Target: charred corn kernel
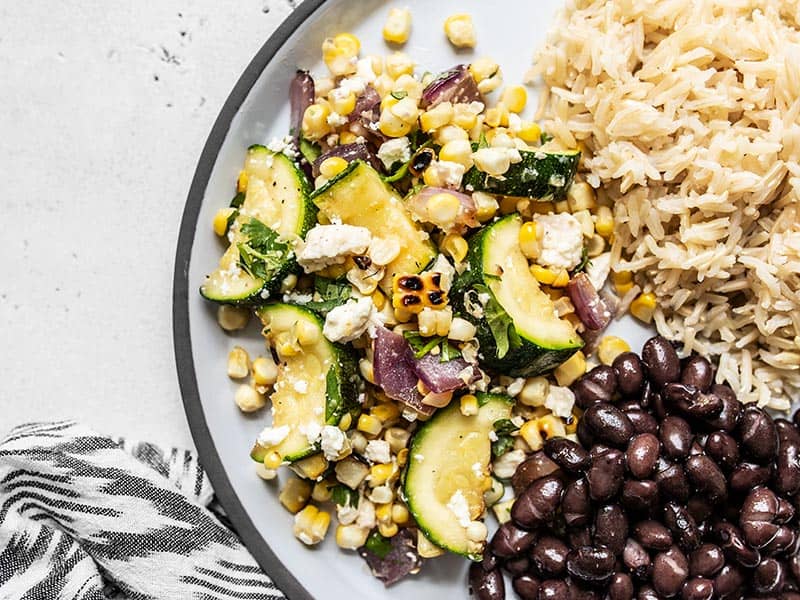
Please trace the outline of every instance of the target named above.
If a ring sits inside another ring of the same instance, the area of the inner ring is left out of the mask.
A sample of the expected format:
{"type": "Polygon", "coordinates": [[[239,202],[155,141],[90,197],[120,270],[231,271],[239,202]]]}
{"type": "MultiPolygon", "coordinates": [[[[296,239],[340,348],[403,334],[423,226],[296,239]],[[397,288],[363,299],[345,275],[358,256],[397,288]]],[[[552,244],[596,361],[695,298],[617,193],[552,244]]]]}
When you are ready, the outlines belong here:
{"type": "Polygon", "coordinates": [[[545,285],[552,285],[555,281],[559,274],[542,266],[534,264],[530,268],[531,273],[538,282],[545,285]]]}
{"type": "Polygon", "coordinates": [[[338,426],[340,430],[347,431],[352,424],[352,415],[349,413],[345,413],[340,420],[338,426]]]}
{"type": "Polygon", "coordinates": [[[449,124],[454,115],[454,109],[451,102],[443,102],[433,107],[420,115],[420,126],[424,132],[430,132],[449,124]]]}
{"type": "Polygon", "coordinates": [[[476,396],[471,394],[467,394],[460,398],[460,410],[463,416],[475,416],[478,412],[478,402],[476,396]]]}
{"type": "Polygon", "coordinates": [[[630,310],[631,314],[640,320],[646,323],[651,323],[656,306],[656,298],[654,294],[649,292],[641,294],[631,303],[630,310]]]}
{"type": "Polygon", "coordinates": [[[531,449],[533,451],[537,451],[541,449],[544,441],[541,435],[538,423],[538,419],[530,420],[524,423],[520,429],[520,437],[522,437],[531,449]]]}
{"type": "Polygon", "coordinates": [[[228,376],[233,379],[241,379],[247,377],[250,371],[250,357],[245,349],[239,346],[235,346],[229,353],[228,357],[227,370],[228,376]]]}
{"type": "Polygon", "coordinates": [[[439,160],[456,163],[462,165],[467,171],[473,166],[474,162],[472,158],[472,147],[469,140],[452,140],[444,145],[440,150],[439,155],[439,160]]]}
{"type": "Polygon", "coordinates": [[[476,83],[479,83],[485,80],[493,77],[499,73],[500,68],[497,62],[485,57],[481,57],[472,62],[469,66],[469,71],[476,83]]]}
{"type": "Polygon", "coordinates": [[[592,187],[586,182],[575,182],[570,187],[567,194],[567,199],[571,213],[583,210],[593,210],[596,206],[596,202],[595,193],[592,187]]]}
{"type": "Polygon", "coordinates": [[[393,465],[389,464],[378,464],[371,467],[369,471],[370,483],[373,487],[375,486],[382,485],[392,477],[393,473],[393,465]]]}
{"type": "Polygon", "coordinates": [[[356,102],[356,97],[354,93],[344,94],[338,94],[335,89],[331,96],[331,107],[335,113],[343,116],[349,114],[354,110],[356,102]]]}
{"type": "MultiPolygon", "coordinates": [[[[362,483],[369,473],[369,469],[366,465],[352,457],[348,457],[337,462],[334,470],[337,481],[349,487],[354,490],[362,483]]],[[[352,442],[355,449],[355,444],[352,442]]]]}
{"type": "Polygon", "coordinates": [[[339,137],[339,141],[341,145],[356,143],[358,137],[353,133],[349,131],[342,131],[339,137]]]}
{"type": "Polygon", "coordinates": [[[417,535],[417,551],[421,558],[433,558],[444,555],[445,551],[441,548],[435,545],[423,534],[421,530],[418,530],[417,535]]]}
{"type": "Polygon", "coordinates": [[[378,124],[380,130],[385,136],[397,138],[405,136],[411,131],[411,124],[398,117],[391,112],[391,109],[387,109],[382,112],[378,124]]]}
{"type": "Polygon", "coordinates": [[[436,143],[442,146],[454,140],[469,140],[469,136],[467,132],[459,126],[450,124],[437,129],[434,135],[436,143]]]}
{"type": "Polygon", "coordinates": [[[279,495],[279,502],[290,512],[294,514],[299,512],[308,503],[312,489],[311,483],[293,476],[285,484],[279,495]]]}
{"type": "Polygon", "coordinates": [[[476,206],[476,218],[481,222],[485,222],[493,218],[496,214],[499,208],[499,205],[495,197],[483,192],[474,192],[472,196],[476,206]]]}
{"type": "MultiPolygon", "coordinates": [[[[414,314],[419,314],[425,307],[441,309],[447,305],[447,294],[442,288],[442,278],[440,273],[434,272],[428,272],[418,275],[395,275],[393,279],[393,285],[392,304],[395,309],[402,309],[414,314]]],[[[403,321],[401,315],[397,315],[399,320],[403,321]]]]}
{"type": "Polygon", "coordinates": [[[271,469],[277,469],[282,463],[282,458],[280,454],[276,451],[272,451],[267,453],[264,458],[263,463],[266,468],[271,469]]]}
{"type": "Polygon", "coordinates": [[[466,257],[468,250],[468,244],[462,236],[454,234],[448,234],[444,239],[441,248],[457,262],[462,262],[466,257]]]}
{"type": "Polygon", "coordinates": [[[438,224],[452,224],[458,216],[461,207],[461,203],[457,197],[450,193],[436,193],[428,199],[427,208],[428,215],[432,222],[438,224]]]}
{"type": "Polygon", "coordinates": [[[516,85],[505,88],[502,95],[502,101],[509,111],[513,113],[519,113],[523,111],[527,103],[527,90],[522,85],[516,85]]]}
{"type": "Polygon", "coordinates": [[[397,534],[399,530],[398,525],[394,523],[378,523],[378,530],[381,535],[386,538],[390,538],[397,534]]]}
{"type": "Polygon", "coordinates": [[[375,383],[374,374],[374,370],[373,363],[365,358],[359,359],[359,369],[360,373],[365,380],[370,383],[375,383]]]}
{"type": "Polygon", "coordinates": [[[543,377],[534,377],[526,380],[520,393],[518,398],[521,403],[526,406],[535,407],[543,406],[546,398],[549,392],[549,383],[547,379],[543,377]]]}
{"type": "Polygon", "coordinates": [[[586,372],[586,358],[582,351],[578,351],[570,357],[570,358],[555,369],[554,375],[559,385],[565,387],[570,385],[586,372]]]}
{"type": "Polygon", "coordinates": [[[396,404],[390,402],[386,402],[377,405],[371,409],[371,415],[377,418],[383,423],[386,423],[398,419],[400,415],[400,411],[396,404]]]}
{"type": "Polygon", "coordinates": [[[359,526],[355,524],[339,525],[336,531],[336,543],[341,549],[356,550],[365,545],[370,532],[369,528],[359,526]]]}
{"type": "Polygon", "coordinates": [[[574,413],[564,421],[565,426],[565,430],[568,436],[576,433],[577,429],[577,425],[580,417],[574,413]]]}
{"type": "Polygon", "coordinates": [[[400,44],[404,44],[408,39],[410,34],[412,22],[412,18],[410,10],[406,8],[391,8],[384,25],[382,34],[385,41],[400,44]]]}
{"type": "Polygon", "coordinates": [[[453,15],[447,18],[444,24],[444,31],[450,43],[459,48],[471,48],[475,46],[477,42],[474,24],[471,15],[464,13],[453,15]]]}
{"type": "Polygon", "coordinates": [[[329,179],[333,177],[348,167],[348,162],[344,159],[340,157],[331,157],[324,160],[320,165],[320,174],[329,179]]]}
{"type": "Polygon", "coordinates": [[[408,96],[400,100],[389,109],[392,114],[407,124],[411,124],[415,123],[419,115],[419,110],[415,99],[408,96]]]}
{"type": "Polygon", "coordinates": [[[240,330],[247,326],[250,318],[250,312],[245,308],[229,305],[221,305],[217,311],[217,321],[221,328],[226,331],[231,331],[240,330]]]}
{"type": "Polygon", "coordinates": [[[609,366],[613,363],[617,356],[631,350],[629,344],[624,340],[616,336],[604,336],[599,343],[597,353],[602,364],[609,366]]]}
{"type": "Polygon", "coordinates": [[[333,487],[337,484],[328,480],[323,480],[318,482],[314,485],[312,490],[311,499],[317,502],[325,502],[331,500],[333,487]]]}
{"type": "Polygon", "coordinates": [[[476,327],[468,321],[459,317],[457,317],[452,319],[452,320],[448,334],[448,339],[465,342],[474,338],[476,334],[476,327]]]}
{"type": "Polygon", "coordinates": [[[522,224],[519,233],[519,244],[523,254],[530,259],[534,259],[538,257],[539,253],[539,243],[537,235],[537,225],[533,220],[522,224]]]}
{"type": "Polygon", "coordinates": [[[322,454],[315,454],[292,463],[292,469],[299,475],[307,479],[314,480],[318,478],[324,473],[328,466],[328,462],[322,454]]]}
{"type": "Polygon", "coordinates": [[[242,193],[246,191],[249,179],[248,171],[242,169],[239,173],[237,180],[237,193],[242,193]]]}
{"type": "Polygon", "coordinates": [[[522,125],[517,133],[518,137],[526,142],[538,142],[541,138],[541,128],[538,123],[531,121],[523,121],[522,125]]]}
{"type": "Polygon", "coordinates": [[[558,274],[556,278],[551,285],[557,288],[562,288],[566,287],[569,282],[569,273],[563,268],[558,274]]]}
{"type": "Polygon", "coordinates": [[[385,62],[385,69],[387,74],[397,80],[401,75],[412,75],[414,71],[415,63],[408,55],[402,52],[395,52],[386,57],[385,62]]]}
{"type": "Polygon", "coordinates": [[[404,467],[407,462],[409,452],[408,448],[402,448],[397,454],[397,463],[399,467],[404,467]]]}
{"type": "Polygon", "coordinates": [[[541,435],[546,439],[551,439],[557,437],[564,437],[566,434],[566,430],[563,422],[560,418],[550,414],[539,417],[536,421],[538,427],[541,435]]]}
{"type": "Polygon", "coordinates": [[[408,523],[410,515],[407,507],[402,504],[398,503],[394,503],[391,507],[391,520],[395,523],[402,526],[408,523]]]}
{"type": "Polygon", "coordinates": [[[358,420],[357,429],[369,435],[373,435],[374,436],[379,434],[382,428],[382,422],[376,417],[371,415],[361,414],[358,420]]]}
{"type": "Polygon", "coordinates": [[[237,407],[243,412],[249,413],[254,412],[264,407],[266,403],[266,398],[250,385],[242,384],[237,387],[234,398],[237,407]]]}
{"type": "Polygon", "coordinates": [[[252,364],[253,378],[256,385],[261,386],[268,386],[273,385],[277,379],[278,372],[278,368],[271,355],[267,356],[269,357],[260,356],[255,359],[252,364]]]}
{"type": "Polygon", "coordinates": [[[231,216],[235,211],[235,208],[220,208],[215,214],[212,224],[214,233],[220,237],[225,236],[228,230],[228,223],[231,216]]]}
{"type": "Polygon", "coordinates": [[[389,445],[392,452],[396,454],[405,449],[410,438],[410,433],[405,429],[401,427],[389,427],[384,434],[384,439],[389,445]]]}
{"type": "Polygon", "coordinates": [[[610,208],[605,206],[601,206],[597,208],[595,226],[596,232],[604,238],[608,238],[613,232],[614,223],[613,219],[613,215],[610,208]]]}
{"type": "Polygon", "coordinates": [[[411,319],[415,313],[408,309],[404,308],[400,308],[394,307],[393,315],[397,322],[402,323],[406,323],[411,320],[411,319]]]}
{"type": "Polygon", "coordinates": [[[302,121],[301,126],[303,134],[307,139],[314,140],[318,140],[332,132],[327,120],[330,115],[330,109],[327,105],[313,104],[305,110],[302,121]]]}
{"type": "Polygon", "coordinates": [[[457,126],[465,130],[468,130],[475,126],[477,122],[477,115],[475,111],[471,109],[471,105],[464,103],[458,103],[453,106],[454,113],[453,111],[452,123],[457,126]]]}
{"type": "Polygon", "coordinates": [[[295,536],[302,542],[307,545],[314,545],[320,543],[326,536],[331,520],[330,514],[326,511],[320,511],[316,507],[309,505],[295,515],[293,531],[295,536]]]}

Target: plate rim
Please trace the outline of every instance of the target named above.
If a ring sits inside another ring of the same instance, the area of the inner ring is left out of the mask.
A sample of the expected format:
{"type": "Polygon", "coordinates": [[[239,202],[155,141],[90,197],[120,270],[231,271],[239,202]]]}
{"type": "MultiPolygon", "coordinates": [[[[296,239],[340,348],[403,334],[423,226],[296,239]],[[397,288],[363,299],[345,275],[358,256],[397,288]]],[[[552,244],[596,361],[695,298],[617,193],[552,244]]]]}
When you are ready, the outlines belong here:
{"type": "Polygon", "coordinates": [[[280,560],[256,528],[230,482],[211,436],[200,399],[192,348],[189,314],[189,268],[199,214],[210,177],[233,120],[263,71],[297,28],[316,12],[327,0],[303,0],[282,22],[247,65],[221,108],[205,143],[192,179],[180,223],[173,274],[172,317],[173,348],[180,392],[191,435],[199,455],[201,464],[209,477],[217,497],[248,551],[282,593],[291,600],[314,600],[312,596],[280,560]]]}

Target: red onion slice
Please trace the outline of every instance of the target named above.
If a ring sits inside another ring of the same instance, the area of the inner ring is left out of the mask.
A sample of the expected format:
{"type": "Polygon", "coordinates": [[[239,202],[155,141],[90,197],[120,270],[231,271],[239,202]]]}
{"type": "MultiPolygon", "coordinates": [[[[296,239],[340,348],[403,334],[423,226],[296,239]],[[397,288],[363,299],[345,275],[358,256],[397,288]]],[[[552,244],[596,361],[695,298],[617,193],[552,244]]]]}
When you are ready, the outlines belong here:
{"type": "Polygon", "coordinates": [[[414,360],[409,344],[403,337],[392,332],[385,328],[378,328],[374,344],[373,372],[376,384],[381,387],[389,398],[396,400],[424,414],[430,415],[434,412],[435,408],[422,403],[422,395],[417,388],[418,378],[413,365],[414,360]]]}
{"type": "Polygon", "coordinates": [[[442,363],[439,356],[430,353],[415,361],[414,370],[417,376],[431,392],[440,393],[452,391],[468,386],[462,376],[466,368],[470,370],[468,381],[473,381],[480,377],[476,369],[462,358],[457,358],[442,363]]]}
{"type": "Polygon", "coordinates": [[[313,164],[313,168],[312,173],[315,178],[320,174],[319,168],[323,161],[331,157],[340,157],[346,160],[348,163],[357,160],[362,160],[370,165],[378,171],[382,171],[382,164],[369,148],[366,143],[352,143],[333,147],[328,151],[318,157],[313,164]]]}
{"type": "Polygon", "coordinates": [[[483,98],[475,82],[466,65],[460,64],[441,74],[423,90],[422,103],[422,108],[430,108],[442,102],[463,103],[469,103],[475,101],[483,102],[483,98]]]}
{"type": "Polygon", "coordinates": [[[290,132],[297,146],[301,132],[302,120],[306,109],[314,103],[315,97],[315,89],[314,80],[307,71],[298,70],[290,85],[289,93],[290,105],[290,132]]]}
{"type": "Polygon", "coordinates": [[[607,327],[612,317],[611,312],[606,304],[600,297],[588,277],[585,273],[577,273],[570,281],[567,287],[568,294],[575,308],[577,315],[588,330],[598,331],[607,327]]]}

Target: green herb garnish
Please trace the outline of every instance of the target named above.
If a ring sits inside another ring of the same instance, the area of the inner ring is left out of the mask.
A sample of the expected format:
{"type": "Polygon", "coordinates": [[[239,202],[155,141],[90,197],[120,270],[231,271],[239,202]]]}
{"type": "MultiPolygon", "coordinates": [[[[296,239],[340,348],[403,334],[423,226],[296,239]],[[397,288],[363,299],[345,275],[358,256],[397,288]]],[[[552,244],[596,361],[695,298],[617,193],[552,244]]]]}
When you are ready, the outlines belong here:
{"type": "Polygon", "coordinates": [[[408,96],[408,92],[404,90],[397,90],[399,91],[395,91],[391,92],[391,96],[395,99],[397,100],[401,100],[407,97],[408,96]]]}
{"type": "Polygon", "coordinates": [[[351,285],[345,281],[338,281],[320,277],[316,277],[314,283],[315,291],[320,297],[320,301],[313,301],[306,304],[307,307],[318,312],[326,313],[334,308],[343,304],[351,297],[352,291],[351,285]]]}
{"type": "Polygon", "coordinates": [[[302,155],[308,163],[313,164],[321,154],[321,149],[319,145],[301,136],[299,143],[299,149],[302,155]]]}
{"type": "Polygon", "coordinates": [[[355,490],[353,490],[346,486],[341,484],[333,487],[332,490],[332,494],[331,498],[334,503],[341,506],[349,506],[353,508],[357,508],[359,503],[359,493],[355,490]]]}
{"type": "Polygon", "coordinates": [[[382,536],[379,532],[375,531],[370,534],[367,540],[365,546],[367,550],[379,558],[384,559],[392,550],[391,540],[382,536]]]}
{"type": "Polygon", "coordinates": [[[238,192],[230,202],[230,207],[238,209],[242,206],[246,197],[246,192],[238,192]]]}
{"type": "Polygon", "coordinates": [[[585,272],[592,264],[588,256],[588,248],[585,244],[582,249],[581,260],[580,262],[571,273],[574,274],[581,272],[585,272]]]}
{"type": "Polygon", "coordinates": [[[247,237],[248,241],[237,244],[239,252],[239,265],[252,277],[264,280],[270,279],[275,272],[280,269],[285,260],[291,252],[289,245],[278,241],[278,233],[274,231],[255,218],[251,218],[249,222],[241,225],[241,233],[247,237]]]}
{"type": "Polygon", "coordinates": [[[512,320],[499,304],[491,291],[487,286],[481,285],[475,285],[474,289],[480,293],[487,294],[489,299],[484,306],[484,315],[497,347],[497,354],[498,358],[502,358],[507,354],[510,349],[519,347],[523,344],[515,328],[512,320]]]}
{"type": "Polygon", "coordinates": [[[542,132],[540,136],[540,142],[541,144],[545,144],[552,140],[553,136],[545,132],[542,132]]]}
{"type": "Polygon", "coordinates": [[[416,331],[404,331],[403,335],[414,351],[414,358],[419,359],[430,353],[435,348],[439,347],[440,351],[440,362],[447,362],[461,356],[460,350],[449,342],[445,336],[440,336],[424,337],[416,331]]]}

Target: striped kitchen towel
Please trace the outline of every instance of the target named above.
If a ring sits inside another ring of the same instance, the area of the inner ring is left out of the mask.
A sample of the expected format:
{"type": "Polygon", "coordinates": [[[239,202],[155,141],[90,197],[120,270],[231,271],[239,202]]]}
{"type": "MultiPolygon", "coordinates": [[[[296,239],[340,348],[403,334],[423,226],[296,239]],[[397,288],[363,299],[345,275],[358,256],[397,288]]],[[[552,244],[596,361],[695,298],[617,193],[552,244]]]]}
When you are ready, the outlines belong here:
{"type": "Polygon", "coordinates": [[[153,445],[112,440],[73,422],[27,424],[14,429],[0,444],[0,599],[7,600],[204,599],[275,600],[284,598],[228,527],[224,526],[215,510],[211,486],[193,452],[174,450],[164,452],[153,445]]]}

